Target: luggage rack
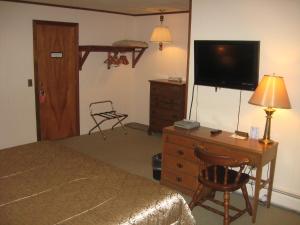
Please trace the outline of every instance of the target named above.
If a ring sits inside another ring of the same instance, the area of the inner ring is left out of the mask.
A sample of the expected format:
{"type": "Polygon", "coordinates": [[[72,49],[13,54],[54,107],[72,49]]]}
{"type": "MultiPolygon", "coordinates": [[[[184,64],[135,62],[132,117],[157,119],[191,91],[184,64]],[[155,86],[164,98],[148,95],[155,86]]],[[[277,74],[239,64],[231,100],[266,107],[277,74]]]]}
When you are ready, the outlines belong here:
{"type": "Polygon", "coordinates": [[[106,139],[106,137],[100,126],[100,125],[106,121],[111,120],[117,120],[117,122],[113,125],[111,129],[112,129],[119,124],[120,124],[123,129],[125,134],[127,134],[126,129],[123,124],[122,121],[128,117],[128,115],[119,113],[114,110],[112,101],[110,100],[104,100],[106,101],[91,102],[89,106],[90,114],[92,118],[96,125],[90,129],[89,134],[90,135],[92,131],[98,128],[103,138],[106,139]],[[100,104],[105,105],[110,109],[110,111],[98,112],[94,112],[95,108],[95,106],[100,105],[100,104]],[[101,120],[98,122],[100,116],[101,120]],[[98,119],[98,120],[96,119],[97,117],[98,119]]]}

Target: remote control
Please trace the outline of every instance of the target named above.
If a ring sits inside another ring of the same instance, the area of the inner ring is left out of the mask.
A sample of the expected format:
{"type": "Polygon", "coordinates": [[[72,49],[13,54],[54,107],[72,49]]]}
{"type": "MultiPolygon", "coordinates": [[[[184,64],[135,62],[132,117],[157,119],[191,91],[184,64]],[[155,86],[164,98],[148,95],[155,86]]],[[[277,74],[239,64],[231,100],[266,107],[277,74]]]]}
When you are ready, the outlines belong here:
{"type": "Polygon", "coordinates": [[[219,129],[213,129],[210,131],[211,135],[216,135],[221,133],[223,131],[219,129]]]}

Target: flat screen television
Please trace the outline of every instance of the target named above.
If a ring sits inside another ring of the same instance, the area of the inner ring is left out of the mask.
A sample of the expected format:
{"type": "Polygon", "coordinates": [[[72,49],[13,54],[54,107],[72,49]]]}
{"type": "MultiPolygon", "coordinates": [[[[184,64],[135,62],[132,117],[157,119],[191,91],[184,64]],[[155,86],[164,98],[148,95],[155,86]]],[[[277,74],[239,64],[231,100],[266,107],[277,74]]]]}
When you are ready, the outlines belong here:
{"type": "Polygon", "coordinates": [[[245,90],[255,90],[258,84],[259,70],[259,59],[260,41],[240,41],[218,40],[194,40],[194,84],[199,85],[245,90]]]}

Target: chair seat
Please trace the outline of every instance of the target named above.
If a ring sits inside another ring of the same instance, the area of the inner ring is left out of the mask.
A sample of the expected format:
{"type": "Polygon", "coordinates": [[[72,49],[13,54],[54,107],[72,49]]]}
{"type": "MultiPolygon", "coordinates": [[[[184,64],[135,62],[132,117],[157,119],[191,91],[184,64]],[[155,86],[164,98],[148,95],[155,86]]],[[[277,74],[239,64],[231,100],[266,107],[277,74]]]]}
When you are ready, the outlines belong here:
{"type": "Polygon", "coordinates": [[[190,209],[192,209],[196,206],[201,206],[208,210],[223,216],[223,221],[224,225],[228,225],[247,211],[252,216],[252,207],[248,195],[246,184],[249,180],[249,175],[244,173],[243,172],[245,165],[249,163],[249,159],[247,158],[236,155],[228,155],[224,154],[218,155],[210,152],[203,146],[195,147],[194,154],[199,160],[199,177],[198,175],[199,184],[193,195],[192,199],[189,205],[190,209]],[[239,209],[230,205],[230,192],[231,192],[241,188],[246,205],[246,209],[239,209]],[[223,212],[203,203],[207,200],[212,201],[224,207],[224,212],[223,212]],[[215,199],[215,191],[220,191],[224,193],[224,201],[220,202],[215,199]],[[229,208],[237,212],[233,215],[229,215],[229,208]],[[238,172],[234,170],[230,168],[237,168],[238,172]]]}
{"type": "Polygon", "coordinates": [[[209,166],[207,169],[207,173],[208,177],[209,178],[205,179],[205,171],[203,170],[201,175],[198,178],[199,182],[205,185],[218,191],[234,191],[240,188],[249,181],[249,175],[244,173],[241,173],[240,177],[236,183],[235,181],[238,175],[238,172],[234,170],[230,169],[228,169],[227,178],[227,184],[224,184],[225,174],[225,170],[223,166],[216,166],[216,182],[214,182],[214,180],[215,166],[209,166]]]}

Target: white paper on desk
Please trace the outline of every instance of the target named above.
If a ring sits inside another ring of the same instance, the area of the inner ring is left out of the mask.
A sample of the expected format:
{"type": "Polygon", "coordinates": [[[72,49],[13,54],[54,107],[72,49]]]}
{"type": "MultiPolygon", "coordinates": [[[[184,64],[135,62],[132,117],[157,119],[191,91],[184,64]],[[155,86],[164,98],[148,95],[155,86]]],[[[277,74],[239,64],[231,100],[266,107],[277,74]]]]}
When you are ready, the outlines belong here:
{"type": "Polygon", "coordinates": [[[234,133],[234,135],[233,133],[230,137],[238,139],[246,139],[246,137],[240,136],[234,133]]]}

